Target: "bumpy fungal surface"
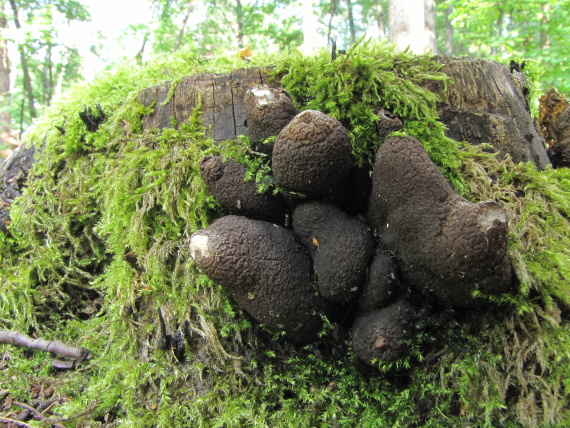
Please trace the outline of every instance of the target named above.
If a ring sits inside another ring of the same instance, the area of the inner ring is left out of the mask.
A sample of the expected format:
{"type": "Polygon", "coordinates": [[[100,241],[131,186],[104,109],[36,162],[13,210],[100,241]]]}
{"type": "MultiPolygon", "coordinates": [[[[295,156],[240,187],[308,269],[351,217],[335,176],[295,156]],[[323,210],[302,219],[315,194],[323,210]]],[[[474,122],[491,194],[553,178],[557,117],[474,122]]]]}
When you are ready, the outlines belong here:
{"type": "Polygon", "coordinates": [[[246,216],[250,218],[280,223],[284,221],[286,208],[285,203],[279,195],[274,195],[270,192],[259,193],[255,181],[243,181],[248,169],[243,165],[229,159],[225,161],[219,156],[205,156],[200,165],[200,172],[208,190],[224,208],[233,214],[246,216]]]}
{"type": "Polygon", "coordinates": [[[367,267],[373,253],[373,242],[372,235],[367,225],[356,218],[350,217],[333,204],[322,201],[313,201],[299,205],[293,213],[293,229],[296,234],[309,250],[312,258],[318,290],[323,297],[331,301],[343,304],[348,303],[357,297],[366,277],[367,267]]]}
{"type": "Polygon", "coordinates": [[[232,215],[218,219],[207,228],[193,234],[190,241],[190,253],[197,266],[211,279],[225,288],[240,306],[261,323],[273,330],[285,332],[293,340],[302,343],[314,341],[322,327],[322,303],[311,286],[311,259],[305,247],[298,241],[290,230],[265,222],[232,215]]]}
{"type": "Polygon", "coordinates": [[[349,175],[352,161],[351,156],[351,146],[347,132],[340,122],[325,114],[314,110],[307,110],[298,114],[281,132],[275,142],[272,159],[272,167],[277,181],[287,190],[303,193],[309,196],[316,197],[328,196],[335,193],[335,189],[346,181],[349,175]]]}
{"type": "Polygon", "coordinates": [[[297,113],[297,111],[289,95],[282,89],[271,88],[266,85],[260,85],[249,90],[246,95],[245,107],[249,137],[252,142],[255,149],[264,153],[270,154],[274,144],[260,144],[266,139],[272,136],[277,136],[282,129],[290,122],[297,113]]]}
{"type": "Polygon", "coordinates": [[[373,172],[373,186],[367,219],[369,223],[381,237],[382,243],[393,251],[400,264],[402,274],[416,288],[433,294],[441,303],[458,307],[476,307],[486,304],[488,300],[473,297],[473,291],[478,290],[486,294],[495,294],[507,291],[511,284],[511,268],[507,253],[508,230],[506,212],[495,202],[472,203],[457,195],[430,159],[420,142],[411,137],[391,137],[383,144],[377,154],[373,172]]]}
{"type": "Polygon", "coordinates": [[[390,361],[394,361],[401,358],[405,355],[407,348],[402,341],[412,336],[411,322],[414,316],[414,310],[407,302],[400,300],[389,306],[381,309],[363,313],[362,315],[357,318],[352,327],[352,346],[354,351],[361,361],[372,366],[372,360],[390,361]]]}
{"type": "Polygon", "coordinates": [[[369,311],[383,307],[395,298],[399,294],[400,284],[397,275],[396,266],[391,256],[382,250],[377,250],[369,266],[368,273],[359,301],[359,305],[362,311],[369,311]]]}

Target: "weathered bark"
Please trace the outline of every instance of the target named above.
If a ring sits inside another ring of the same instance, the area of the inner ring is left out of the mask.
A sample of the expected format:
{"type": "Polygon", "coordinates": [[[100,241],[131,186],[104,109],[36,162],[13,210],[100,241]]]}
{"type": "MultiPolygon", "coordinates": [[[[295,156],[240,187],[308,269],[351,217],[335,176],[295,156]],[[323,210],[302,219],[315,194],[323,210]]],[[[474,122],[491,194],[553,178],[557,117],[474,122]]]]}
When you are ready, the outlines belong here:
{"type": "Polygon", "coordinates": [[[570,104],[564,95],[558,92],[553,88],[540,98],[539,126],[543,136],[549,147],[547,153],[552,163],[553,167],[570,167],[570,104]]]}
{"type": "MultiPolygon", "coordinates": [[[[458,141],[466,141],[474,145],[485,143],[493,145],[503,157],[508,153],[516,163],[532,161],[538,168],[543,169],[549,162],[544,143],[533,123],[525,96],[524,75],[516,71],[510,72],[506,65],[491,60],[468,58],[436,57],[445,67],[441,70],[452,78],[443,103],[439,107],[440,120],[448,127],[447,136],[458,141]]],[[[430,90],[442,93],[443,85],[430,85],[430,90]]]]}
{"type": "Polygon", "coordinates": [[[32,144],[23,144],[16,149],[7,159],[0,163],[0,232],[4,230],[10,221],[9,211],[12,203],[15,198],[21,195],[26,182],[29,170],[33,164],[35,159],[36,149],[32,144]]]}
{"type": "Polygon", "coordinates": [[[177,85],[171,97],[167,99],[172,83],[168,83],[142,91],[138,99],[143,105],[150,106],[154,105],[154,112],[143,118],[143,129],[172,127],[172,119],[177,123],[182,123],[187,121],[196,107],[201,103],[201,119],[209,133],[216,141],[221,141],[234,138],[239,135],[248,135],[246,124],[245,101],[247,91],[255,86],[263,84],[270,84],[266,75],[261,68],[252,68],[248,69],[239,69],[227,74],[213,74],[205,73],[184,78],[177,85]]]}

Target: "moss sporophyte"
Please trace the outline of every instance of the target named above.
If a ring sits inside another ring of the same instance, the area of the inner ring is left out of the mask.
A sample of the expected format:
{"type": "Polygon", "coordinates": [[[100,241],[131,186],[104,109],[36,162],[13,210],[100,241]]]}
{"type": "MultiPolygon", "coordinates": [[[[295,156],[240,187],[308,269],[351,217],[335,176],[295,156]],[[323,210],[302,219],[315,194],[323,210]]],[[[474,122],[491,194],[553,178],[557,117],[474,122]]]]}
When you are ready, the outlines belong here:
{"type": "Polygon", "coordinates": [[[514,164],[508,157],[500,159],[481,148],[447,138],[437,115],[438,96],[426,89],[426,81],[448,82],[434,58],[395,52],[391,46],[361,41],[333,60],[326,49],[309,57],[294,49],[278,56],[253,58],[250,64],[228,57],[205,61],[181,53],[139,68],[122,68],[75,88],[47,112],[27,134],[26,143],[41,147],[42,154],[31,170],[24,193],[11,205],[9,234],[0,233],[1,277],[0,317],[2,329],[23,331],[89,348],[94,358],[81,370],[51,373],[45,354],[27,354],[14,347],[4,347],[3,386],[16,401],[31,402],[30,384],[48,383],[69,400],[57,409],[66,425],[93,426],[107,420],[135,426],[257,427],[314,426],[546,426],[562,423],[567,416],[570,340],[566,318],[570,302],[570,173],[568,169],[538,171],[531,164],[514,164]],[[189,255],[189,237],[227,212],[209,193],[199,171],[203,157],[230,159],[245,166],[247,176],[263,186],[271,168],[244,137],[216,144],[200,121],[200,105],[186,121],[177,121],[175,128],[142,130],[141,116],[160,106],[146,107],[136,101],[141,90],[201,72],[223,73],[242,67],[264,67],[291,97],[297,111],[316,110],[331,116],[346,128],[353,162],[364,168],[371,163],[381,142],[377,139],[378,103],[403,120],[400,135],[417,138],[455,191],[474,202],[494,200],[506,212],[509,229],[508,255],[517,281],[515,292],[477,298],[491,300],[502,309],[489,312],[426,307],[414,318],[413,335],[405,338],[408,352],[403,358],[371,367],[361,364],[336,324],[321,319],[318,343],[300,347],[250,318],[221,287],[199,271],[189,255]],[[78,113],[98,104],[107,116],[95,132],[89,132],[78,113]],[[160,309],[170,346],[164,351],[157,349],[160,309]],[[65,135],[56,129],[65,117],[65,135]]]}

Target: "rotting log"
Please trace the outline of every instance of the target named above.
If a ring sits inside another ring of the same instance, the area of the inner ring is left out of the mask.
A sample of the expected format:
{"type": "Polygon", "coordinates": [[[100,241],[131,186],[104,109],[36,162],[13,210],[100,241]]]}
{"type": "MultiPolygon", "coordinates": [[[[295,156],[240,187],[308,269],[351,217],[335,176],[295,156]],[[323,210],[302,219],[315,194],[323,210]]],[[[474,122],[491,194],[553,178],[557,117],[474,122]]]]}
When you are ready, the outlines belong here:
{"type": "MultiPolygon", "coordinates": [[[[506,65],[491,60],[471,58],[435,57],[445,66],[440,70],[452,78],[438,110],[441,120],[448,129],[445,135],[457,141],[466,141],[474,145],[485,143],[491,144],[503,156],[509,153],[515,163],[532,161],[540,170],[550,163],[547,155],[544,142],[531,117],[526,95],[526,76],[515,70],[511,73],[506,65]]],[[[437,83],[429,86],[430,90],[443,94],[443,84],[437,83]]]]}
{"type": "MultiPolygon", "coordinates": [[[[245,104],[247,91],[256,86],[265,84],[271,86],[269,79],[264,71],[260,68],[237,69],[230,73],[218,74],[205,73],[187,77],[182,79],[171,92],[172,81],[164,84],[144,90],[139,94],[138,101],[145,106],[154,106],[154,112],[143,118],[143,129],[150,129],[154,127],[159,129],[172,127],[172,123],[182,123],[188,120],[195,108],[201,105],[201,120],[213,139],[217,141],[232,139],[239,135],[247,135],[245,104]]],[[[275,87],[280,84],[276,80],[275,87]]]]}

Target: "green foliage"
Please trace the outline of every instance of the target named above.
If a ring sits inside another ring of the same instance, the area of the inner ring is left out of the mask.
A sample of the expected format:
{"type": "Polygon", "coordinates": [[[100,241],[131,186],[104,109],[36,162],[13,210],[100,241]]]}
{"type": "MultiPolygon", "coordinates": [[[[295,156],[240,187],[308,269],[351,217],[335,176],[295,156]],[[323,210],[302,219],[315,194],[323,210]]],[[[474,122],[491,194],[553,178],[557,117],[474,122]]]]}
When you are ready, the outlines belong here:
{"type": "MultiPolygon", "coordinates": [[[[453,10],[450,18],[453,28],[454,54],[484,57],[507,61],[516,58],[531,58],[539,62],[544,72],[541,81],[544,90],[554,86],[564,93],[570,91],[566,72],[568,65],[568,57],[562,47],[567,44],[567,36],[569,28],[567,17],[570,12],[570,4],[564,0],[542,0],[538,1],[522,0],[499,2],[485,0],[449,1],[437,2],[438,15],[442,17],[450,6],[453,10]]],[[[440,30],[438,37],[443,45],[445,33],[440,30]]],[[[441,20],[439,28],[443,28],[444,24],[441,20]]]]}
{"type": "Polygon", "coordinates": [[[33,118],[29,103],[30,89],[36,102],[42,107],[49,106],[57,91],[65,90],[81,79],[80,70],[80,59],[77,49],[66,45],[60,40],[57,25],[64,20],[86,21],[90,19],[89,14],[84,5],[74,0],[45,0],[37,1],[13,0],[13,7],[8,7],[8,2],[3,2],[1,7],[6,7],[0,14],[6,13],[8,28],[18,30],[2,32],[1,38],[15,43],[11,47],[20,52],[20,63],[12,64],[12,67],[17,69],[15,89],[12,94],[9,109],[13,121],[20,124],[22,128],[30,124],[33,118]],[[31,86],[29,91],[25,86],[23,74],[25,66],[29,71],[31,82],[31,86]]]}
{"type": "Polygon", "coordinates": [[[40,353],[30,358],[11,346],[3,350],[10,359],[7,388],[21,401],[26,401],[30,385],[47,379],[72,400],[60,409],[69,426],[97,426],[107,413],[117,424],[137,426],[255,427],[484,426],[546,426],[562,423],[568,415],[570,344],[568,325],[570,269],[570,173],[566,170],[536,171],[532,166],[499,159],[481,149],[447,140],[434,112],[437,98],[419,85],[425,81],[445,82],[438,65],[427,57],[413,59],[408,53],[396,54],[386,46],[362,42],[333,62],[325,51],[308,58],[295,51],[268,60],[300,106],[329,112],[348,127],[356,158],[362,163],[370,161],[376,148],[374,107],[385,106],[405,118],[405,132],[420,139],[449,180],[472,200],[496,200],[507,210],[511,232],[509,251],[520,285],[511,293],[494,298],[498,306],[489,312],[461,311],[424,307],[415,324],[410,354],[402,361],[373,368],[361,366],[346,343],[336,341],[330,323],[318,343],[300,349],[256,324],[228,298],[222,289],[196,270],[187,252],[189,236],[222,214],[217,203],[207,193],[199,176],[199,163],[204,154],[224,155],[248,166],[249,178],[262,184],[269,167],[264,159],[252,154],[246,137],[214,145],[201,127],[199,108],[175,129],[141,131],[140,115],[149,112],[135,101],[140,89],[202,71],[220,72],[242,64],[231,57],[205,62],[188,52],[138,68],[122,68],[70,93],[65,101],[51,108],[29,135],[30,141],[44,146],[44,155],[32,170],[28,189],[12,208],[10,235],[0,234],[0,328],[26,331],[31,327],[44,337],[88,347],[96,357],[81,370],[64,374],[48,373],[47,355],[40,353]],[[181,334],[186,345],[184,362],[173,350],[160,351],[159,308],[169,335],[181,334]],[[96,133],[88,133],[77,113],[99,102],[108,117],[96,133]],[[64,121],[65,135],[54,129],[64,121]]]}
{"type": "Polygon", "coordinates": [[[210,57],[215,53],[241,49],[251,44],[256,54],[277,49],[284,49],[294,43],[302,43],[302,33],[296,16],[283,14],[291,0],[250,2],[244,1],[207,1],[197,5],[187,0],[153,0],[157,25],[148,25],[141,29],[153,42],[153,54],[168,53],[181,49],[191,51],[210,57]]]}

